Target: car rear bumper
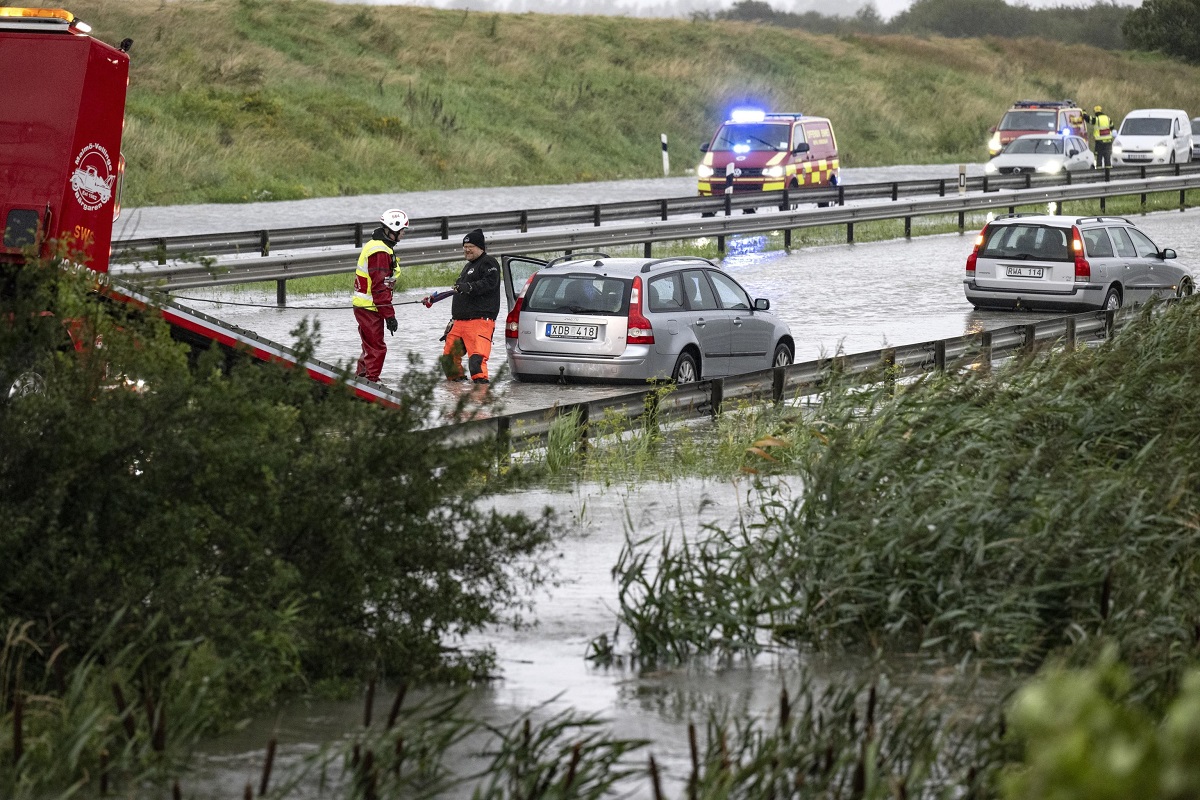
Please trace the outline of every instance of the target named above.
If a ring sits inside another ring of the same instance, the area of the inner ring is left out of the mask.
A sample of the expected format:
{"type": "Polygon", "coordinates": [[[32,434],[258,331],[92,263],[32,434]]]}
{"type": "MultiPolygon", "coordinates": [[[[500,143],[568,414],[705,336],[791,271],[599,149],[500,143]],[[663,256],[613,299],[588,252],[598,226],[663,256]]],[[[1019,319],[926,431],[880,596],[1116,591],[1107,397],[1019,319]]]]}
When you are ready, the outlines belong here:
{"type": "Polygon", "coordinates": [[[515,377],[524,380],[556,380],[560,378],[576,382],[643,383],[652,379],[668,379],[675,363],[668,364],[649,346],[629,345],[621,356],[607,357],[536,353],[525,352],[514,343],[506,343],[508,360],[515,377]]]}
{"type": "Polygon", "coordinates": [[[974,306],[991,308],[1043,310],[1082,310],[1097,309],[1103,306],[1105,285],[1096,283],[1077,284],[1071,291],[1039,291],[1024,289],[1020,290],[993,288],[980,288],[973,279],[964,279],[964,289],[966,297],[974,306]]]}

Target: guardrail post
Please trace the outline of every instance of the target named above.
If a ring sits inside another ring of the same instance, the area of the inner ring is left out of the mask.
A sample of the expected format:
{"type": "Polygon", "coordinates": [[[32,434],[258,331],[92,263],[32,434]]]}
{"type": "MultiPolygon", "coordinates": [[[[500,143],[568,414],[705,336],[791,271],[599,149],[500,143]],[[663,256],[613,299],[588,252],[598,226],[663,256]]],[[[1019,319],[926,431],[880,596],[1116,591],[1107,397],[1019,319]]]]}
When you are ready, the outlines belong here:
{"type": "Polygon", "coordinates": [[[905,238],[911,238],[911,217],[907,216],[905,217],[904,234],[905,238]]]}
{"type": "Polygon", "coordinates": [[[1185,210],[1185,200],[1186,190],[1181,189],[1179,193],[1179,209],[1181,212],[1185,210]]]}
{"type": "Polygon", "coordinates": [[[980,361],[980,370],[983,372],[990,372],[992,359],[992,331],[983,331],[980,335],[981,348],[980,361]]]}
{"type": "Polygon", "coordinates": [[[1027,189],[1032,188],[1032,173],[1027,172],[1025,175],[1025,188],[1027,189]]]}
{"type": "Polygon", "coordinates": [[[939,340],[934,343],[934,364],[936,371],[944,373],[946,369],[946,345],[944,340],[939,340]]]}
{"type": "Polygon", "coordinates": [[[1066,185],[1068,186],[1072,185],[1072,175],[1070,170],[1065,170],[1066,185]]]}
{"type": "Polygon", "coordinates": [[[1016,214],[1016,206],[1009,206],[1008,209],[1008,213],[1011,215],[1016,214]]]}
{"type": "Polygon", "coordinates": [[[724,216],[731,216],[731,194],[727,193],[724,196],[724,216]]]}
{"type": "Polygon", "coordinates": [[[725,235],[718,235],[717,240],[717,252],[723,254],[725,251],[725,235]]]}
{"type": "Polygon", "coordinates": [[[784,229],[783,233],[784,241],[784,248],[790,250],[792,245],[792,233],[791,229],[784,229]]]}
{"type": "Polygon", "coordinates": [[[786,367],[782,366],[777,366],[773,368],[772,377],[772,395],[773,403],[778,405],[782,402],[786,380],[786,367]]]}
{"type": "Polygon", "coordinates": [[[844,186],[840,185],[838,187],[838,207],[844,206],[845,202],[845,191],[844,186]]]}
{"type": "Polygon", "coordinates": [[[277,306],[281,308],[286,307],[286,279],[278,279],[276,282],[276,298],[277,306]]]}
{"type": "Polygon", "coordinates": [[[599,204],[595,204],[593,212],[594,226],[599,227],[601,224],[601,207],[599,204]]]}
{"type": "Polygon", "coordinates": [[[965,229],[965,212],[959,210],[958,215],[958,227],[961,234],[965,229]]]}
{"type": "Polygon", "coordinates": [[[881,360],[884,370],[884,382],[889,394],[895,395],[897,383],[896,378],[896,354],[894,348],[887,348],[882,351],[881,360]]]}
{"type": "Polygon", "coordinates": [[[264,257],[268,256],[270,252],[270,245],[269,230],[262,230],[260,233],[260,254],[264,257]]]}
{"type": "Polygon", "coordinates": [[[1144,214],[1146,210],[1147,197],[1147,193],[1141,193],[1140,197],[1140,201],[1141,213],[1144,214]]]}
{"type": "Polygon", "coordinates": [[[361,248],[363,244],[363,225],[361,222],[355,224],[354,239],[354,244],[356,248],[361,248]]]}
{"type": "Polygon", "coordinates": [[[988,176],[985,175],[982,180],[982,187],[981,191],[985,193],[989,191],[988,186],[988,176]]]}
{"type": "Polygon", "coordinates": [[[446,215],[441,218],[440,231],[442,240],[449,240],[449,219],[446,215]]]}
{"type": "Polygon", "coordinates": [[[713,418],[718,417],[723,399],[723,391],[724,379],[720,378],[714,378],[710,380],[710,411],[713,418]]]}
{"type": "MultiPolygon", "coordinates": [[[[1106,197],[1101,195],[1100,200],[1100,211],[1102,216],[1106,210],[1106,197]]],[[[1107,172],[1106,174],[1106,181],[1107,179],[1107,172]]]]}
{"type": "Polygon", "coordinates": [[[498,460],[507,457],[510,451],[511,445],[511,418],[506,415],[501,416],[496,419],[497,424],[495,445],[496,449],[496,457],[498,460]]]}
{"type": "Polygon", "coordinates": [[[660,201],[660,214],[662,222],[668,220],[668,202],[665,198],[660,201]]]}
{"type": "Polygon", "coordinates": [[[898,198],[898,183],[893,181],[891,189],[891,199],[894,203],[898,198]]]}
{"type": "Polygon", "coordinates": [[[587,403],[579,403],[575,407],[578,411],[578,448],[581,453],[586,453],[589,446],[589,407],[587,403]]]}
{"type": "Polygon", "coordinates": [[[157,263],[164,266],[167,262],[167,243],[165,238],[159,238],[157,246],[157,263]]]}
{"type": "Polygon", "coordinates": [[[779,207],[779,211],[786,211],[790,210],[789,193],[789,188],[785,187],[782,191],[781,201],[779,207]]]}
{"type": "Polygon", "coordinates": [[[643,257],[647,259],[651,257],[652,246],[650,241],[646,241],[643,246],[643,257]]]}
{"type": "Polygon", "coordinates": [[[1075,317],[1069,317],[1066,321],[1066,326],[1064,347],[1066,351],[1071,352],[1076,348],[1077,339],[1076,328],[1076,321],[1075,317]]]}
{"type": "Polygon", "coordinates": [[[1036,349],[1036,336],[1037,326],[1034,324],[1028,324],[1024,326],[1024,349],[1026,353],[1032,354],[1036,349]]]}
{"type": "Polygon", "coordinates": [[[521,233],[528,233],[528,210],[522,210],[520,215],[519,224],[521,233]]]}
{"type": "Polygon", "coordinates": [[[1110,339],[1115,328],[1115,320],[1116,310],[1105,310],[1104,334],[1106,339],[1110,339]]]}
{"type": "Polygon", "coordinates": [[[851,245],[854,241],[854,222],[847,222],[847,243],[851,245]]]}
{"type": "Polygon", "coordinates": [[[944,178],[939,181],[939,197],[944,197],[946,190],[946,182],[944,178]]]}

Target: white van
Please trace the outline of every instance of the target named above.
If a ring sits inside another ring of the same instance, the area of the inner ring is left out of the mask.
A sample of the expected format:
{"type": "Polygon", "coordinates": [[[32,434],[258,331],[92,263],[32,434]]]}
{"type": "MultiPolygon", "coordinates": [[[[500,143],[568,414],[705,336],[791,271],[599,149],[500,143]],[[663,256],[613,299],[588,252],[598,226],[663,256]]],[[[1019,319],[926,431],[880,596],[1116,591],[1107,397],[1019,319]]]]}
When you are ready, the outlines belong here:
{"type": "Polygon", "coordinates": [[[1114,139],[1112,153],[1112,166],[1134,166],[1150,164],[1185,163],[1191,160],[1193,141],[1189,116],[1185,111],[1176,109],[1140,109],[1129,112],[1125,117],[1114,139]]]}

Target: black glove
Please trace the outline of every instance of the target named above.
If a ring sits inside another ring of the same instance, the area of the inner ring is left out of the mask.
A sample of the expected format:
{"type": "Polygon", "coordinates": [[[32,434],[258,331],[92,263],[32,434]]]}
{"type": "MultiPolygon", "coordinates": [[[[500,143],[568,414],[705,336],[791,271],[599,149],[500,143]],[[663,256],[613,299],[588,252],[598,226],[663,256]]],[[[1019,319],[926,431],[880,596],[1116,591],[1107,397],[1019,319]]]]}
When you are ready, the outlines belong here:
{"type": "Polygon", "coordinates": [[[455,293],[466,293],[466,285],[455,283],[452,288],[455,293]]]}
{"type": "Polygon", "coordinates": [[[393,336],[398,328],[398,324],[397,320],[393,317],[385,319],[385,324],[390,334],[393,336]]]}

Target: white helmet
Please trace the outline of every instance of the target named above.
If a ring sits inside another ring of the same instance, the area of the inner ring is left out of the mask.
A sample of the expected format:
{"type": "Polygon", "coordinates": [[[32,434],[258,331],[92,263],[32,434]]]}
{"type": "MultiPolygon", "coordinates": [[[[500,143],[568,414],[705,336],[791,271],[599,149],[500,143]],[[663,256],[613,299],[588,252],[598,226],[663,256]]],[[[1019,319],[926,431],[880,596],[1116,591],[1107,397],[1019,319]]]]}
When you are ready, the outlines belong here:
{"type": "Polygon", "coordinates": [[[409,226],[409,219],[406,213],[398,209],[390,209],[382,213],[379,221],[390,230],[397,233],[405,229],[409,226]]]}

